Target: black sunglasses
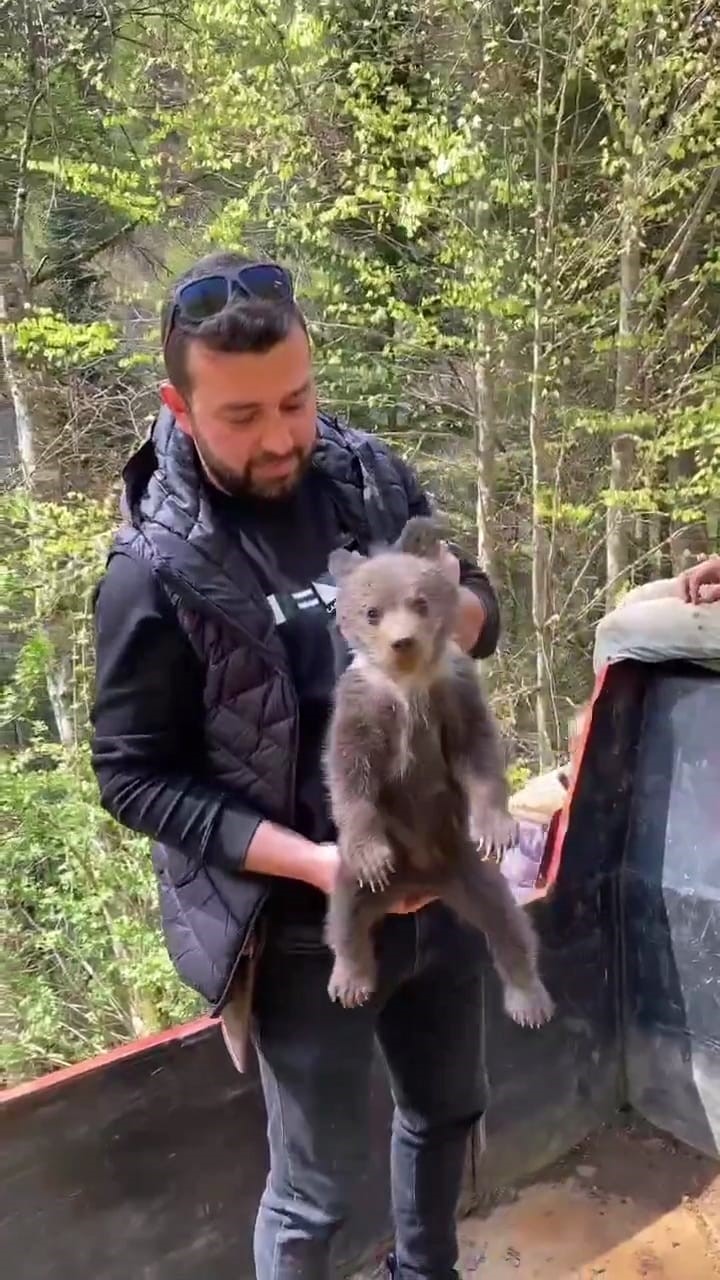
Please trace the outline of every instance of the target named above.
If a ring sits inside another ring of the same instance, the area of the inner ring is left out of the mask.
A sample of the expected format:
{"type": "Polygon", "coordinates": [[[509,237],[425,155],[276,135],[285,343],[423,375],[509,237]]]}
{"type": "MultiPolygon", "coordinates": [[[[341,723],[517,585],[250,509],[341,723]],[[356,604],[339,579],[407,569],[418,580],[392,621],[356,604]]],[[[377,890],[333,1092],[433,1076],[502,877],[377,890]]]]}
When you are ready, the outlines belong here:
{"type": "Polygon", "coordinates": [[[220,272],[193,280],[180,286],[174,295],[163,340],[164,350],[178,319],[191,326],[198,325],[207,319],[220,313],[234,296],[288,303],[294,302],[294,288],[292,275],[284,268],[272,263],[264,264],[251,264],[226,273],[220,272]]]}

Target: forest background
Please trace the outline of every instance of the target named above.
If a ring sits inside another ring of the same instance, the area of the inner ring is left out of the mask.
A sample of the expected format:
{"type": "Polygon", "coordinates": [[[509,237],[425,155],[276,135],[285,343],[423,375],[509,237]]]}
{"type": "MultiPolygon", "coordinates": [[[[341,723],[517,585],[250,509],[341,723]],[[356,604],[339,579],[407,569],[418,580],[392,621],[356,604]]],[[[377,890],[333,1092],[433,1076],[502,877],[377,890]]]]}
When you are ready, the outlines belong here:
{"type": "Polygon", "coordinates": [[[100,810],[88,764],[88,717],[92,686],[92,593],[118,513],[119,470],[152,421],[157,401],[159,306],[170,279],[202,252],[221,246],[289,263],[311,323],[322,398],[327,409],[390,440],[417,468],[462,542],[480,555],[498,585],[504,616],[503,648],[485,672],[512,748],[516,782],[564,753],[571,710],[590,692],[592,627],[628,585],[670,572],[717,545],[720,519],[720,159],[720,20],[714,0],[413,0],[413,4],[333,0],[0,0],[0,778],[1,1078],[12,1083],[193,1015],[197,1005],[172,974],[157,927],[150,861],[144,841],[118,829],[100,810]]]}

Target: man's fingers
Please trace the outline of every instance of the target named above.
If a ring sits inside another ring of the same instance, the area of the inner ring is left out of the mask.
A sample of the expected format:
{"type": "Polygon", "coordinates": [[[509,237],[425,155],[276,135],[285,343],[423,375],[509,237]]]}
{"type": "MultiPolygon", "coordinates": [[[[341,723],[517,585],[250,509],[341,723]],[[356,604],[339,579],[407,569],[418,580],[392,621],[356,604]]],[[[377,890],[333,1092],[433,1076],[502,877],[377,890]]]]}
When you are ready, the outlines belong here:
{"type": "Polygon", "coordinates": [[[701,570],[700,572],[690,573],[688,586],[689,594],[689,602],[693,604],[697,604],[701,601],[705,578],[701,570]]]}
{"type": "Polygon", "coordinates": [[[696,605],[707,599],[707,592],[712,589],[706,585],[703,575],[699,573],[692,572],[688,574],[685,586],[685,598],[688,603],[696,605]]]}
{"type": "Polygon", "coordinates": [[[683,594],[686,602],[694,604],[716,602],[720,597],[717,593],[717,589],[720,585],[720,556],[711,556],[684,573],[681,577],[683,594]]]}

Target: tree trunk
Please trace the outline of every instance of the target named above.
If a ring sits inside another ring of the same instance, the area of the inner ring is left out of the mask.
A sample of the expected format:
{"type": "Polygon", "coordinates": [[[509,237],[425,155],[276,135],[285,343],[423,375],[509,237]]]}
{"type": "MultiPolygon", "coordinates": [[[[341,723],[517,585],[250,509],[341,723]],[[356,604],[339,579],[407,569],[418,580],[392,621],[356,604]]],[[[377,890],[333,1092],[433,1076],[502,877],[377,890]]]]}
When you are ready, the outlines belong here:
{"type": "Polygon", "coordinates": [[[2,369],[4,381],[14,414],[18,455],[25,485],[30,487],[35,470],[35,435],[30,404],[23,387],[22,374],[16,363],[15,346],[12,331],[8,326],[17,312],[11,301],[12,295],[12,286],[5,280],[0,282],[0,348],[2,355],[2,369]]]}
{"type": "MultiPolygon", "coordinates": [[[[697,242],[686,232],[681,246],[671,264],[673,277],[667,302],[667,333],[671,375],[675,386],[680,386],[693,358],[692,332],[694,321],[693,295],[694,291],[693,274],[698,264],[697,242]]],[[[680,572],[708,553],[709,545],[707,519],[700,518],[688,521],[671,521],[670,553],[674,573],[680,572]]],[[[668,463],[669,478],[676,491],[677,497],[681,499],[684,482],[692,481],[699,465],[695,448],[682,450],[668,463]]]]}
{"type": "MultiPolygon", "coordinates": [[[[474,439],[476,472],[476,520],[478,560],[493,580],[497,577],[497,558],[498,550],[496,516],[495,466],[496,433],[494,365],[495,349],[495,331],[493,319],[484,306],[478,316],[476,326],[476,345],[473,374],[474,439]]],[[[472,213],[478,249],[476,265],[479,274],[486,273],[489,254],[489,232],[490,226],[488,196],[483,183],[479,183],[472,213]]],[[[486,69],[485,16],[482,10],[477,11],[472,30],[477,49],[477,66],[479,77],[483,81],[486,69]]]]}
{"type": "Polygon", "coordinates": [[[532,517],[532,610],[536,663],[535,707],[539,765],[542,771],[549,768],[553,761],[551,726],[552,720],[552,687],[551,644],[547,622],[549,611],[548,597],[551,573],[551,545],[544,512],[545,501],[553,480],[549,473],[545,435],[546,409],[545,293],[548,267],[548,255],[543,157],[543,121],[545,105],[546,53],[544,45],[545,29],[545,0],[539,0],[538,21],[538,67],[536,95],[535,178],[535,290],[530,417],[530,443],[532,463],[533,510],[532,517]]]}
{"type": "Polygon", "coordinates": [[[619,504],[631,486],[636,449],[636,439],[630,434],[623,434],[615,437],[611,445],[610,480],[610,499],[607,518],[606,573],[607,609],[614,607],[620,590],[627,577],[632,541],[633,522],[619,504]]]}
{"type": "MultiPolygon", "coordinates": [[[[641,87],[638,62],[639,16],[633,15],[629,29],[626,59],[625,142],[625,173],[623,181],[621,227],[622,238],[619,264],[620,286],[616,370],[615,413],[619,420],[625,419],[637,409],[639,361],[638,324],[641,253],[640,247],[639,168],[638,143],[641,119],[641,87]]],[[[628,576],[631,559],[633,521],[622,508],[622,493],[631,487],[635,448],[633,438],[620,427],[621,434],[611,446],[610,487],[606,531],[606,604],[609,611],[614,607],[628,576]]]]}
{"type": "Polygon", "coordinates": [[[495,452],[496,442],[494,386],[493,375],[494,337],[492,321],[484,314],[477,324],[477,348],[474,370],[477,547],[478,561],[493,579],[497,576],[497,534],[495,516],[495,452]]]}
{"type": "MultiPolygon", "coordinates": [[[[709,544],[707,521],[701,519],[685,522],[673,520],[670,538],[670,553],[673,572],[678,573],[696,563],[699,558],[708,554],[709,544]]],[[[677,456],[669,461],[668,467],[670,480],[676,490],[682,490],[683,482],[692,480],[697,470],[698,460],[694,449],[680,451],[677,456]]]]}
{"type": "Polygon", "coordinates": [[[654,513],[649,517],[648,525],[649,559],[653,578],[661,578],[666,575],[665,542],[663,530],[663,516],[659,513],[654,513]]]}
{"type": "MultiPolygon", "coordinates": [[[[14,200],[3,199],[1,214],[4,223],[0,227],[0,312],[2,372],[14,411],[19,455],[24,486],[31,499],[38,498],[37,439],[33,408],[25,386],[24,371],[16,356],[15,342],[11,325],[25,314],[29,301],[28,275],[25,259],[25,227],[28,192],[27,182],[30,156],[34,140],[36,114],[44,93],[35,59],[33,32],[28,24],[27,75],[28,110],[17,159],[14,200]]],[[[56,661],[51,656],[46,674],[47,693],[59,740],[66,747],[75,743],[74,725],[67,697],[67,674],[62,656],[56,661]]],[[[49,640],[51,653],[54,652],[48,626],[36,606],[33,624],[49,640]]],[[[53,478],[56,490],[59,473],[43,471],[44,479],[53,478]]],[[[29,536],[32,537],[32,515],[29,536]]]]}

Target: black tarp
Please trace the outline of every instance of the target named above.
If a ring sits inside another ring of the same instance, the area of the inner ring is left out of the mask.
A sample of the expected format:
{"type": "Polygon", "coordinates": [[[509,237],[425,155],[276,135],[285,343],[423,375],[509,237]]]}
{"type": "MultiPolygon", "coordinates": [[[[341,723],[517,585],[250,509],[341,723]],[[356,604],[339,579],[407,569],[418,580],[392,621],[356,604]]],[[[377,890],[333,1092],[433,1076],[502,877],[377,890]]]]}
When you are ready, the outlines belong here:
{"type": "Polygon", "coordinates": [[[720,1139],[720,677],[691,671],[660,672],[649,679],[644,704],[632,808],[621,879],[625,982],[625,1064],[628,1100],[645,1118],[708,1155],[718,1155],[720,1139]]]}

